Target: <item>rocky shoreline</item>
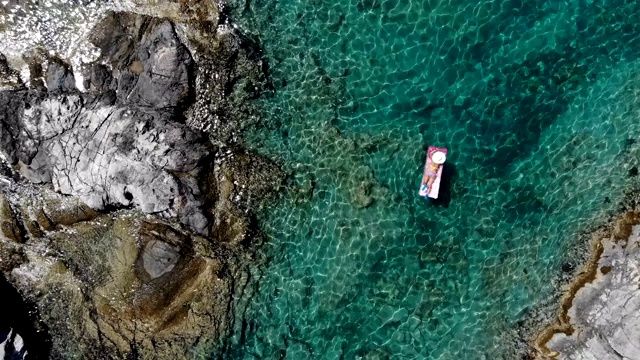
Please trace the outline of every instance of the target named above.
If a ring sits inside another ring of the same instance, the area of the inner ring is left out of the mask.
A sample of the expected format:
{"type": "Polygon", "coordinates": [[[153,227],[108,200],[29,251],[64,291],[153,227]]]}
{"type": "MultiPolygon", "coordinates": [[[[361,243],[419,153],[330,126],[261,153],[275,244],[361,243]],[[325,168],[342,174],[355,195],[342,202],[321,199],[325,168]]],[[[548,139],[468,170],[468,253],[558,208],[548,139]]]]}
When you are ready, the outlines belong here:
{"type": "Polygon", "coordinates": [[[640,306],[638,287],[640,260],[639,246],[640,236],[640,214],[637,202],[630,199],[621,214],[608,221],[606,225],[593,232],[588,243],[589,250],[585,259],[569,281],[562,287],[560,298],[555,303],[560,303],[555,319],[539,322],[530,336],[531,342],[530,358],[543,360],[552,359],[636,359],[638,352],[637,343],[633,342],[640,336],[640,322],[636,314],[640,306]]]}
{"type": "MultiPolygon", "coordinates": [[[[10,0],[0,5],[0,34],[0,275],[29,304],[31,315],[16,322],[34,326],[14,329],[25,339],[26,348],[46,350],[30,353],[29,358],[65,358],[192,359],[223,352],[238,325],[252,275],[249,265],[259,260],[252,250],[260,239],[253,214],[280,189],[284,175],[274,163],[242,147],[241,130],[259,121],[249,102],[270,87],[259,47],[227,21],[224,1],[134,1],[90,2],[65,20],[87,25],[77,33],[62,33],[38,43],[31,43],[40,5],[38,1],[10,0]],[[78,42],[64,43],[64,35],[78,42]]],[[[577,271],[570,263],[565,275],[574,273],[574,281],[565,279],[564,295],[540,306],[539,314],[515,334],[521,355],[530,347],[530,358],[633,358],[637,353],[621,335],[640,334],[640,322],[631,314],[638,309],[637,278],[640,212],[633,209],[593,234],[591,258],[577,271]],[[559,317],[549,325],[547,312],[560,302],[559,317]]],[[[352,196],[359,208],[371,205],[369,182],[352,196]]],[[[52,34],[66,27],[57,19],[44,30],[52,34]]],[[[62,1],[51,2],[56,6],[70,6],[62,1]]]]}
{"type": "MultiPolygon", "coordinates": [[[[260,237],[253,221],[254,210],[278,192],[284,176],[275,164],[242,148],[238,133],[257,119],[245,100],[259,95],[268,85],[258,48],[225,21],[224,3],[177,1],[160,6],[144,3],[115,2],[124,11],[94,10],[99,16],[85,38],[99,55],[79,67],[77,58],[60,56],[58,47],[41,44],[21,54],[0,55],[0,257],[0,273],[40,315],[34,320],[51,345],[49,354],[31,354],[28,358],[92,358],[189,359],[207,356],[222,349],[234,330],[236,308],[249,280],[248,264],[256,261],[252,249],[260,237]]],[[[0,12],[29,20],[19,0],[2,4],[0,12]]],[[[9,39],[17,37],[10,24],[3,23],[0,34],[9,39]]],[[[38,340],[25,335],[26,347],[37,346],[38,340]]],[[[20,22],[12,18],[14,28],[20,22]]]]}

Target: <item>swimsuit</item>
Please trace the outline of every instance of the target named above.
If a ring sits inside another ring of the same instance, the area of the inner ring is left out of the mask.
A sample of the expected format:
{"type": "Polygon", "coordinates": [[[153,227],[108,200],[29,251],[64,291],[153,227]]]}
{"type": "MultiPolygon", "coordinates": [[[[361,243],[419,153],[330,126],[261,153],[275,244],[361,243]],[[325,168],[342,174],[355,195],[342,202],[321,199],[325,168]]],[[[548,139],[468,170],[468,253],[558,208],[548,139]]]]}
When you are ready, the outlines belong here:
{"type": "Polygon", "coordinates": [[[436,176],[439,169],[439,168],[436,164],[435,168],[432,163],[427,169],[426,171],[426,175],[429,176],[436,176]]]}

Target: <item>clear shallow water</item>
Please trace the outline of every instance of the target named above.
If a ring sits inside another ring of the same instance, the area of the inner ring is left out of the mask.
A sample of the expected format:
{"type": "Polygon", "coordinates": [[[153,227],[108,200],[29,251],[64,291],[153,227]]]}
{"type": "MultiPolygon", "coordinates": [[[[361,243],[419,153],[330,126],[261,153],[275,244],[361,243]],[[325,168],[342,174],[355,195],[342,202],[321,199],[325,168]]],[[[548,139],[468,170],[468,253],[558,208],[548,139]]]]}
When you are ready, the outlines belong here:
{"type": "Polygon", "coordinates": [[[580,233],[600,224],[604,216],[614,211],[627,190],[636,183],[640,133],[640,61],[640,5],[630,1],[593,1],[553,2],[497,1],[471,4],[467,1],[282,1],[235,1],[234,21],[262,42],[275,87],[274,95],[260,100],[265,122],[246,133],[247,144],[291,170],[291,191],[259,216],[268,241],[263,250],[270,262],[256,272],[262,274],[241,331],[227,356],[237,358],[319,358],[514,359],[515,330],[533,306],[553,295],[553,279],[576,258],[568,252],[580,233]],[[450,150],[443,199],[433,203],[417,196],[426,145],[446,146],[450,150]]]}

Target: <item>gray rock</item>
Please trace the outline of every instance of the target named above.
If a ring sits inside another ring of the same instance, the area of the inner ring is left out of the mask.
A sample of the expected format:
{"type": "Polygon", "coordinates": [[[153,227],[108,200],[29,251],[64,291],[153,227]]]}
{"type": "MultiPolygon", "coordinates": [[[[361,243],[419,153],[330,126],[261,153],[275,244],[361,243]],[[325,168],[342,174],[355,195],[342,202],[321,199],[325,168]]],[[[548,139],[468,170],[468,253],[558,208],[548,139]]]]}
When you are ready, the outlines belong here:
{"type": "Polygon", "coordinates": [[[191,57],[186,47],[179,42],[169,22],[162,22],[143,41],[137,52],[144,69],[140,75],[136,84],[128,97],[130,101],[147,106],[161,108],[175,107],[187,101],[190,93],[189,75],[192,65],[191,57]]]}
{"type": "MultiPolygon", "coordinates": [[[[118,97],[125,103],[140,106],[167,109],[175,108],[188,104],[192,93],[191,80],[193,61],[187,48],[178,39],[171,23],[165,20],[128,14],[109,13],[102,22],[97,25],[92,40],[95,45],[101,49],[104,59],[110,62],[118,79],[118,97]]],[[[100,84],[105,74],[96,74],[96,83],[100,84]]]]}
{"type": "Polygon", "coordinates": [[[55,59],[50,59],[45,75],[46,85],[49,92],[72,92],[76,90],[74,76],[69,66],[60,60],[53,58],[55,59]]]}
{"type": "Polygon", "coordinates": [[[170,272],[174,268],[178,261],[180,256],[178,248],[159,240],[152,240],[146,245],[142,254],[143,266],[146,271],[151,278],[154,279],[161,276],[166,273],[170,272]]]}
{"type": "Polygon", "coordinates": [[[89,80],[89,90],[95,92],[99,92],[113,88],[113,79],[112,74],[108,67],[102,64],[95,64],[91,69],[89,80]]]}
{"type": "Polygon", "coordinates": [[[25,102],[23,97],[16,96],[9,92],[0,92],[0,147],[2,147],[3,153],[7,160],[11,164],[16,164],[18,161],[18,152],[15,139],[19,137],[20,130],[19,126],[21,117],[24,110],[24,106],[25,102]]]}
{"type": "Polygon", "coordinates": [[[31,91],[0,92],[0,151],[10,163],[16,165],[24,177],[34,183],[52,183],[55,190],[63,194],[75,195],[95,210],[135,206],[144,212],[177,218],[199,233],[206,233],[209,221],[202,209],[201,193],[197,180],[198,166],[210,154],[203,138],[181,122],[177,110],[190,102],[193,61],[187,48],[179,41],[170,22],[145,16],[111,13],[95,28],[93,40],[102,51],[102,61],[109,63],[110,67],[100,64],[90,67],[88,82],[91,96],[77,94],[74,77],[69,67],[59,59],[49,59],[45,76],[48,93],[31,91]]]}
{"type": "Polygon", "coordinates": [[[209,154],[202,138],[184,125],[171,120],[168,114],[150,111],[146,112],[115,106],[82,107],[83,101],[78,95],[45,98],[38,102],[34,101],[17,122],[17,135],[1,149],[7,158],[16,158],[20,162],[22,175],[34,183],[52,182],[55,190],[65,194],[77,196],[90,207],[99,210],[114,206],[121,207],[135,206],[147,213],[163,213],[169,216],[181,216],[182,220],[200,232],[204,232],[207,222],[198,199],[197,182],[193,180],[198,164],[209,154]],[[176,173],[184,174],[179,178],[176,173]]]}

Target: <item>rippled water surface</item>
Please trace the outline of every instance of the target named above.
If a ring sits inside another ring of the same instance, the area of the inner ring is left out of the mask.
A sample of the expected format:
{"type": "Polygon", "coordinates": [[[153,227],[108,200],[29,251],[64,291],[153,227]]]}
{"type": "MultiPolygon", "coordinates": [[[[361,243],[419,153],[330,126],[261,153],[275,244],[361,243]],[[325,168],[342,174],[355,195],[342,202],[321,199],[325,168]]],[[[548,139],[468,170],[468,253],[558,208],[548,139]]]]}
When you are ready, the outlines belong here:
{"type": "Polygon", "coordinates": [[[263,123],[246,134],[247,142],[257,151],[281,163],[290,173],[291,191],[259,216],[268,241],[263,250],[269,258],[248,311],[229,357],[252,359],[355,359],[512,359],[515,330],[534,306],[553,295],[553,279],[576,259],[566,251],[573,247],[579,233],[602,223],[603,216],[613,212],[636,179],[640,132],[640,46],[640,1],[508,1],[344,0],[233,1],[233,19],[244,32],[256,37],[264,48],[275,88],[273,95],[257,101],[264,113],[263,123]],[[441,199],[436,202],[417,197],[425,150],[429,144],[449,148],[441,199]]]}

